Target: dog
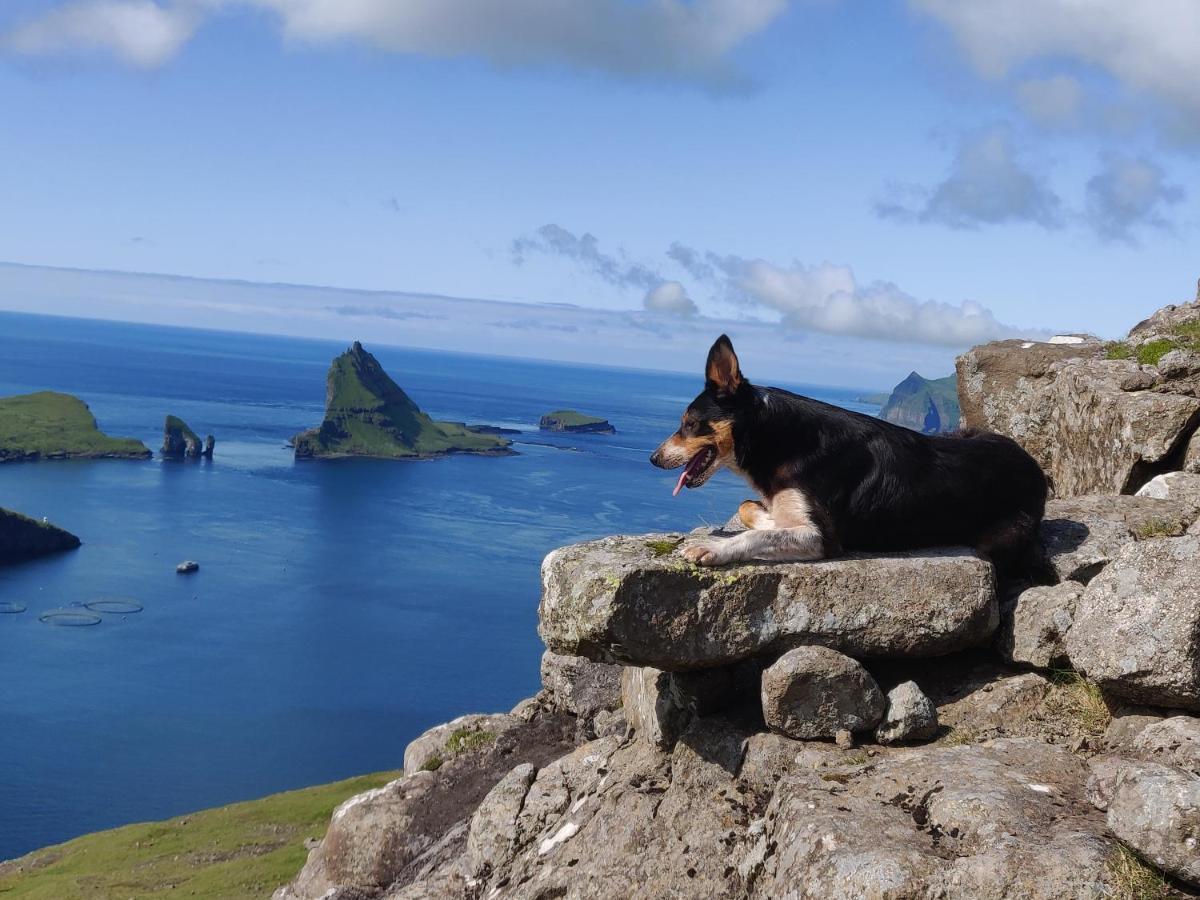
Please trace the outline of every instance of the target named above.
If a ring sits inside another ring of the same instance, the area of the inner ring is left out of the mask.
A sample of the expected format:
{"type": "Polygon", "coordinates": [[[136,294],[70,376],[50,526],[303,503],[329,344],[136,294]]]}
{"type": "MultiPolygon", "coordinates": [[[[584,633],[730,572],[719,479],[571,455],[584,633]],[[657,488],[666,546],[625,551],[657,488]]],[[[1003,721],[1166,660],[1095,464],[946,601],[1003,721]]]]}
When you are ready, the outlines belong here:
{"type": "Polygon", "coordinates": [[[998,434],[974,430],[930,436],[777,388],[752,385],[743,375],[731,341],[722,334],[707,354],[704,391],[684,411],[679,429],[655,450],[649,460],[661,469],[683,468],[673,492],[701,487],[722,467],[742,476],[762,498],[743,502],[737,513],[746,530],[732,536],[704,538],[682,546],[683,556],[704,567],[747,561],[814,561],[852,551],[885,552],[949,545],[970,545],[1008,573],[1038,569],[1037,535],[1047,496],[1047,479],[1037,462],[1014,441],[998,434]]]}

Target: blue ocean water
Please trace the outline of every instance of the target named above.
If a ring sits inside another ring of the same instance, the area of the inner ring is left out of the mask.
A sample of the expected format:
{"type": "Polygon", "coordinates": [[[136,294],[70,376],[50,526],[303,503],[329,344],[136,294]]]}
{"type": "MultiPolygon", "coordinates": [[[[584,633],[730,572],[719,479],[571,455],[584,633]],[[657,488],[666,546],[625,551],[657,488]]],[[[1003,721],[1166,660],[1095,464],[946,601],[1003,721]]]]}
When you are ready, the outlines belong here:
{"type": "MultiPolygon", "coordinates": [[[[0,313],[0,396],[52,388],[84,398],[107,434],[138,437],[157,451],[168,412],[218,439],[212,463],[84,461],[0,465],[0,505],[68,527],[85,541],[79,551],[0,571],[0,600],[26,604],[27,612],[0,616],[0,860],[89,831],[400,766],[404,745],[426,727],[469,711],[504,711],[537,690],[541,645],[536,633],[539,560],[557,545],[616,532],[686,529],[727,519],[747,489],[725,472],[702,489],[671,498],[675,475],[650,467],[646,456],[674,427],[702,378],[394,348],[365,344],[421,407],[437,418],[521,428],[514,458],[451,457],[429,462],[350,460],[295,463],[285,440],[322,419],[325,373],[339,343],[0,313]],[[67,628],[39,622],[41,612],[104,597],[128,597],[145,607],[139,614],[106,614],[95,627],[67,628]],[[568,406],[608,418],[619,429],[615,436],[545,435],[535,429],[542,412],[568,406]],[[197,575],[177,577],[173,566],[185,558],[202,562],[197,575]]],[[[872,413],[850,389],[793,386],[815,397],[872,413]]]]}

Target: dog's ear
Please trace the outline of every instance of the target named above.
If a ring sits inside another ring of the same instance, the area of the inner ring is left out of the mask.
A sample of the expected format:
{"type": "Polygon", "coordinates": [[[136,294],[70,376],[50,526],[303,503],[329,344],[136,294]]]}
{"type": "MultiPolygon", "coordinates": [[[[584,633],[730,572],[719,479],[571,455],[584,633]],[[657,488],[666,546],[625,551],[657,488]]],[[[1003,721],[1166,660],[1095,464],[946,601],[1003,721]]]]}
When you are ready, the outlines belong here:
{"type": "Polygon", "coordinates": [[[706,387],[720,395],[733,396],[744,382],[737,357],[730,339],[723,333],[712,346],[709,352],[706,365],[706,387]]]}

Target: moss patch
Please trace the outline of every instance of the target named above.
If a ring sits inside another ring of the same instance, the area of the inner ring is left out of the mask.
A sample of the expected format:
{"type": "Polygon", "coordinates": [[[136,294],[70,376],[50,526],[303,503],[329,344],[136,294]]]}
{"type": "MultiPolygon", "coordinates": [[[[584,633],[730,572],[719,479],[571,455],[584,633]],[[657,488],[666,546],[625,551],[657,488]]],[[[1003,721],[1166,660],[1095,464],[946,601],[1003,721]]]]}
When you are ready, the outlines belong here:
{"type": "Polygon", "coordinates": [[[495,733],[483,730],[475,730],[467,728],[460,728],[451,733],[446,742],[446,749],[454,756],[486,745],[495,739],[495,733]]]}
{"type": "Polygon", "coordinates": [[[443,757],[435,753],[429,756],[420,767],[421,771],[437,771],[444,763],[443,757]]]}
{"type": "Polygon", "coordinates": [[[212,809],[159,822],[137,824],[87,835],[0,865],[0,897],[27,900],[123,900],[127,898],[265,898],[297,874],[307,857],[304,839],[323,837],[333,809],[351,796],[387,783],[400,773],[379,773],[321,786],[274,795],[263,799],[212,809]]]}
{"type": "Polygon", "coordinates": [[[679,546],[683,543],[683,538],[670,539],[647,541],[645,545],[650,551],[654,557],[659,558],[670,555],[676,551],[679,546]]]}
{"type": "Polygon", "coordinates": [[[1135,359],[1142,365],[1157,365],[1166,354],[1177,349],[1200,352],[1200,320],[1174,326],[1168,330],[1169,336],[1161,337],[1136,346],[1126,341],[1109,342],[1105,347],[1105,359],[1135,359]]]}
{"type": "Polygon", "coordinates": [[[1170,537],[1182,535],[1185,530],[1180,522],[1167,522],[1159,520],[1151,520],[1139,524],[1134,530],[1135,537],[1139,540],[1144,540],[1159,537],[1170,537]]]}

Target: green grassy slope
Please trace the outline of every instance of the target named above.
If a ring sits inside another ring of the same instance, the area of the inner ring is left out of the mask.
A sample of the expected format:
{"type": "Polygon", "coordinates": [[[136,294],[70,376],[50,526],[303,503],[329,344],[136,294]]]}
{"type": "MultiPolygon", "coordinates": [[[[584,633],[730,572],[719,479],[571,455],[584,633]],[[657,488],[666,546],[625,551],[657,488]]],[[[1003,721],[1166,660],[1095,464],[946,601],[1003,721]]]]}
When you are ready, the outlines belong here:
{"type": "Polygon", "coordinates": [[[92,834],[0,864],[0,898],[6,900],[127,900],[131,898],[268,898],[275,889],[296,875],[306,859],[305,838],[322,838],[334,808],[349,797],[389,782],[400,773],[381,773],[190,814],[161,822],[137,824],[92,834]]]}
{"type": "Polygon", "coordinates": [[[473,432],[456,423],[434,421],[420,409],[383,369],[376,359],[356,342],[351,349],[334,360],[328,375],[325,419],[320,428],[305,432],[295,439],[297,457],[366,456],[388,458],[407,458],[436,455],[449,452],[503,452],[510,442],[501,437],[473,432]]]}
{"type": "Polygon", "coordinates": [[[128,458],[148,458],[152,453],[139,440],[109,437],[101,432],[87,405],[74,396],[48,391],[0,398],[0,462],[13,459],[113,457],[128,458]]]}

